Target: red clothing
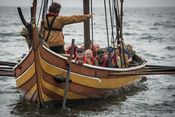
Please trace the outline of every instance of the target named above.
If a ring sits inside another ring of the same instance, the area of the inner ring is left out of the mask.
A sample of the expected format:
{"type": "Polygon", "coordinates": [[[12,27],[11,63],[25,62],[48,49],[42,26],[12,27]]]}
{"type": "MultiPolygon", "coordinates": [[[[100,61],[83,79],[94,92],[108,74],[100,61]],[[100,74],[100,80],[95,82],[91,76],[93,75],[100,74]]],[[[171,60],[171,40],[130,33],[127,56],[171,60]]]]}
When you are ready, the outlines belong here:
{"type": "Polygon", "coordinates": [[[96,58],[98,62],[98,65],[102,67],[106,67],[107,65],[107,57],[103,56],[101,57],[97,56],[96,58]]]}
{"type": "Polygon", "coordinates": [[[95,63],[95,58],[93,56],[91,59],[92,65],[96,64],[95,63]]]}
{"type": "Polygon", "coordinates": [[[57,16],[59,15],[51,12],[45,15],[49,16],[57,16]]]}

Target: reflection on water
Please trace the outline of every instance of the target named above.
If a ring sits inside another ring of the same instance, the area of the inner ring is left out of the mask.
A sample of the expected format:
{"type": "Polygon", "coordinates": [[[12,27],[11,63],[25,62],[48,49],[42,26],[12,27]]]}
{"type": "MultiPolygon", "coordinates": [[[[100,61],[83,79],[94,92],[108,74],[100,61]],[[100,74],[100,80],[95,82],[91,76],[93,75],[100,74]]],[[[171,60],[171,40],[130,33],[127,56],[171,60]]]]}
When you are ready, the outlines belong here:
{"type": "Polygon", "coordinates": [[[139,93],[140,92],[148,90],[148,88],[145,83],[141,82],[143,83],[138,83],[128,87],[123,88],[117,91],[116,90],[116,95],[109,97],[101,99],[96,99],[82,100],[68,101],[67,104],[67,109],[65,110],[62,109],[62,103],[51,102],[46,104],[42,107],[41,108],[38,104],[24,100],[21,97],[15,104],[11,104],[10,106],[12,109],[11,114],[17,116],[17,115],[24,116],[57,116],[55,115],[62,116],[71,116],[69,117],[76,116],[97,116],[100,112],[102,116],[105,116],[105,112],[112,108],[110,107],[116,105],[118,109],[122,104],[123,102],[127,100],[128,97],[133,96],[139,93]]]}

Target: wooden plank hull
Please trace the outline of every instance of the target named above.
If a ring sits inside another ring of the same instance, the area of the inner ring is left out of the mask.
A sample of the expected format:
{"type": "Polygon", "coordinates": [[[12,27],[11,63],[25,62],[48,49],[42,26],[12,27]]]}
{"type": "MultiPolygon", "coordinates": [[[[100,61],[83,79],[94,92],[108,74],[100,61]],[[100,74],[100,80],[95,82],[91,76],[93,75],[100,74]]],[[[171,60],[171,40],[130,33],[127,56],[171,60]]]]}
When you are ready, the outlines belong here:
{"type": "MultiPolygon", "coordinates": [[[[63,100],[65,81],[59,81],[59,79],[66,79],[67,69],[66,71],[67,63],[66,65],[67,58],[60,55],[54,53],[45,47],[40,45],[38,50],[39,54],[39,63],[42,68],[38,71],[36,70],[39,69],[35,67],[34,51],[31,49],[28,55],[15,67],[16,79],[16,83],[17,87],[21,90],[23,94],[25,99],[38,102],[40,99],[44,102],[53,101],[59,101],[63,100]],[[37,78],[36,72],[39,72],[40,76],[39,80],[37,78]],[[38,80],[40,84],[36,84],[38,80]]],[[[101,98],[106,97],[111,95],[115,95],[114,91],[120,88],[127,86],[136,82],[140,80],[141,76],[140,75],[124,76],[119,76],[109,75],[112,73],[116,73],[127,72],[131,69],[124,69],[126,70],[119,69],[105,68],[97,67],[89,65],[80,65],[73,62],[70,65],[71,69],[70,78],[71,81],[67,97],[68,100],[82,99],[97,98],[101,98]]],[[[140,68],[144,67],[144,65],[141,65],[140,68]]],[[[134,68],[130,70],[135,70],[134,68]]]]}

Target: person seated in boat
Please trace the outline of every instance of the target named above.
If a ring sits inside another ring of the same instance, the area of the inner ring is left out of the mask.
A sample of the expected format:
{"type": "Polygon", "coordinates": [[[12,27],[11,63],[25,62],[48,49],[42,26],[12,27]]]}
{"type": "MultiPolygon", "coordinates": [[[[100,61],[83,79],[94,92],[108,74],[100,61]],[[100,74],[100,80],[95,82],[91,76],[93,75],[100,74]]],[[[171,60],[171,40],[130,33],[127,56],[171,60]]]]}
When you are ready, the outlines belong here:
{"type": "Polygon", "coordinates": [[[93,52],[93,56],[95,57],[97,53],[97,52],[100,48],[100,45],[98,43],[94,43],[93,46],[91,43],[91,49],[93,52]]]}
{"type": "Polygon", "coordinates": [[[80,64],[87,63],[87,64],[91,62],[90,61],[88,58],[87,60],[84,54],[84,49],[82,48],[77,48],[76,51],[76,57],[74,59],[76,63],[80,64]]]}
{"type": "Polygon", "coordinates": [[[116,47],[114,54],[115,52],[115,54],[117,58],[117,65],[120,69],[121,65],[121,62],[119,49],[117,48],[116,47]]]}
{"type": "MultiPolygon", "coordinates": [[[[132,53],[130,49],[131,49],[131,48],[130,44],[128,47],[128,45],[124,45],[124,57],[125,61],[124,62],[123,58],[121,54],[122,59],[121,57],[122,61],[122,66],[129,67],[131,63],[133,60],[133,58],[132,60],[134,53],[133,55],[133,51],[132,53]]],[[[120,55],[119,48],[116,49],[116,55],[117,53],[119,57],[120,55]]],[[[120,64],[121,64],[121,63],[120,62],[120,64]]]]}
{"type": "Polygon", "coordinates": [[[120,59],[118,55],[116,55],[115,51],[116,51],[113,47],[109,47],[108,50],[108,54],[107,65],[105,66],[112,68],[116,68],[120,67],[120,59]]]}
{"type": "Polygon", "coordinates": [[[87,49],[84,53],[85,53],[85,56],[87,60],[91,60],[87,62],[89,62],[90,63],[86,63],[89,64],[93,65],[98,66],[98,62],[94,56],[93,57],[93,53],[91,49],[87,49]]]}
{"type": "Polygon", "coordinates": [[[61,53],[63,54],[65,53],[64,46],[64,36],[62,31],[64,26],[70,24],[74,23],[83,22],[87,20],[93,16],[93,14],[78,15],[68,16],[60,16],[59,14],[61,7],[60,3],[54,2],[50,5],[49,10],[49,12],[46,16],[43,23],[41,23],[45,26],[40,26],[44,28],[42,32],[44,36],[44,38],[49,48],[53,51],[57,53],[61,53]]]}
{"type": "Polygon", "coordinates": [[[130,63],[133,61],[133,57],[135,53],[133,50],[133,47],[129,44],[127,44],[125,48],[125,52],[128,57],[127,63],[129,64],[130,63]]]}
{"type": "Polygon", "coordinates": [[[96,57],[95,58],[97,59],[98,63],[98,65],[102,67],[106,67],[107,66],[107,62],[108,56],[105,54],[104,50],[100,49],[97,51],[96,57]]]}

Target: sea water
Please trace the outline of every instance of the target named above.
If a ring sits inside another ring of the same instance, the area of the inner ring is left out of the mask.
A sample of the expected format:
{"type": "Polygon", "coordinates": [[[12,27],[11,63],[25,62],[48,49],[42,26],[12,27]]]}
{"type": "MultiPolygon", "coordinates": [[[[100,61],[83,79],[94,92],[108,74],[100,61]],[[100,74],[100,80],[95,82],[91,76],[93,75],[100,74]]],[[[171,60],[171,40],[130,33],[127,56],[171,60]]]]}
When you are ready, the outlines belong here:
{"type": "MultiPolygon", "coordinates": [[[[52,104],[44,108],[40,108],[37,104],[29,102],[24,100],[16,87],[15,79],[8,77],[0,77],[0,116],[7,117],[41,116],[79,116],[84,117],[88,116],[101,117],[148,117],[175,117],[175,75],[157,75],[155,76],[147,75],[148,80],[146,82],[142,83],[131,90],[123,92],[120,96],[113,96],[106,99],[95,100],[84,102],[79,104],[67,105],[68,109],[64,112],[59,105],[52,104]]],[[[148,61],[148,64],[161,65],[170,65],[175,66],[175,8],[124,8],[123,26],[124,40],[132,45],[137,54],[138,54],[148,61]]],[[[20,32],[23,27],[15,7],[0,7],[0,60],[16,62],[18,57],[29,52],[27,44],[24,38],[20,36],[20,32]]],[[[100,43],[101,47],[106,47],[107,45],[106,28],[104,18],[104,9],[100,8],[94,8],[93,29],[94,27],[94,42],[100,43]]],[[[65,37],[65,43],[70,45],[71,39],[75,39],[75,44],[82,44],[84,40],[83,37],[83,27],[82,23],[65,26],[63,30],[65,37]]],[[[83,9],[78,8],[63,8],[60,15],[66,15],[81,14],[83,9]]],[[[22,8],[25,17],[28,22],[30,22],[30,8],[22,8]]],[[[109,28],[109,37],[111,40],[111,31],[109,28]]],[[[108,18],[109,24],[108,22],[110,28],[110,20],[108,18]]]]}

